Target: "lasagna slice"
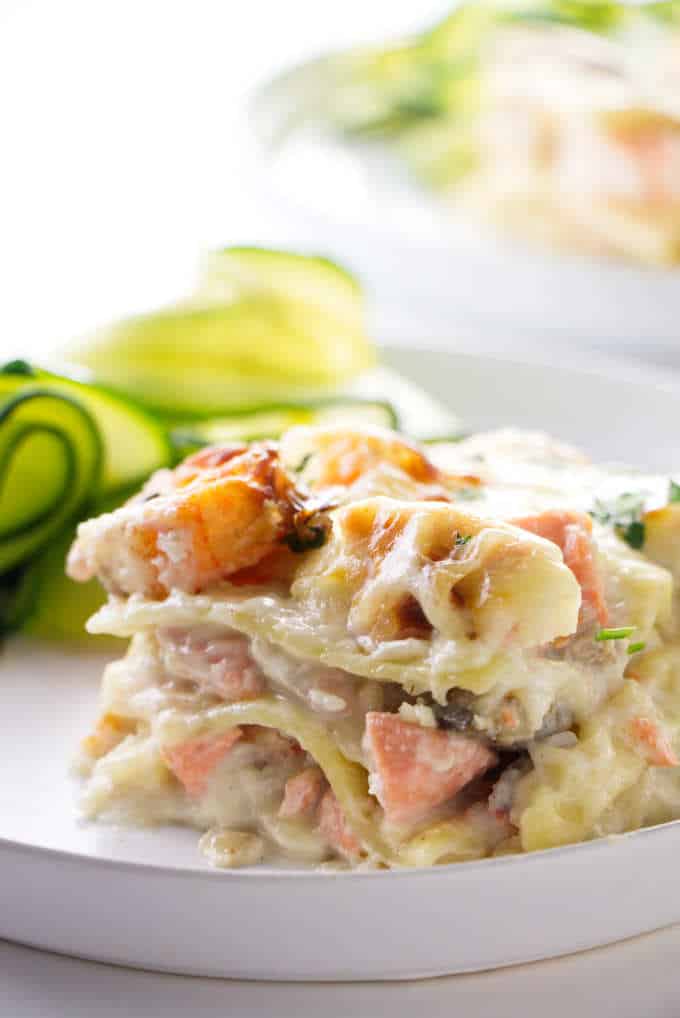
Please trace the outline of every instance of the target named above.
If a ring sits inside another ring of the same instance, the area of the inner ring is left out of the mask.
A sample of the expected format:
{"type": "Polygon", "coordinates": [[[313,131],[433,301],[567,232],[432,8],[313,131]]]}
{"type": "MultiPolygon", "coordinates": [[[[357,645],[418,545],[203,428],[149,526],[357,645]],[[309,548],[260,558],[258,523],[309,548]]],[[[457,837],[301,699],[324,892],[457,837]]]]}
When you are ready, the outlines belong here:
{"type": "MultiPolygon", "coordinates": [[[[540,825],[551,753],[584,753],[580,735],[605,711],[609,739],[632,756],[631,786],[648,766],[674,766],[676,753],[656,706],[627,695],[630,640],[658,642],[671,617],[671,572],[628,547],[614,529],[594,521],[585,505],[603,478],[573,450],[533,436],[478,438],[426,452],[393,432],[298,428],[285,434],[280,442],[210,448],[151,478],[139,495],[114,512],[81,524],[67,564],[70,576],[82,581],[97,576],[109,593],[108,603],[90,620],[89,629],[131,638],[127,655],[104,671],[99,721],[82,745],[83,810],[90,817],[137,823],[184,823],[200,829],[204,852],[219,866],[247,865],[275,857],[340,865],[428,865],[561,842],[565,827],[540,825]],[[628,704],[626,718],[611,705],[619,696],[628,704]]],[[[577,834],[594,836],[607,802],[577,834]]]]}

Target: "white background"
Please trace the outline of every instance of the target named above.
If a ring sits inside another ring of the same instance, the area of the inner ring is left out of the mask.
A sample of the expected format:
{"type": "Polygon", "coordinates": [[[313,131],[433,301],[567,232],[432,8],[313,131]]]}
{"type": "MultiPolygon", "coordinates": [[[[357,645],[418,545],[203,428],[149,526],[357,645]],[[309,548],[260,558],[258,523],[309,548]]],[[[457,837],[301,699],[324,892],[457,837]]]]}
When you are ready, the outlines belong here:
{"type": "Polygon", "coordinates": [[[431,0],[385,2],[348,0],[335,5],[321,0],[63,0],[0,0],[0,324],[3,348],[35,352],[123,312],[174,298],[188,285],[200,251],[225,243],[286,240],[286,227],[261,208],[251,190],[246,161],[248,138],[238,118],[243,98],[253,86],[287,63],[338,46],[413,26],[447,5],[431,0]]]}

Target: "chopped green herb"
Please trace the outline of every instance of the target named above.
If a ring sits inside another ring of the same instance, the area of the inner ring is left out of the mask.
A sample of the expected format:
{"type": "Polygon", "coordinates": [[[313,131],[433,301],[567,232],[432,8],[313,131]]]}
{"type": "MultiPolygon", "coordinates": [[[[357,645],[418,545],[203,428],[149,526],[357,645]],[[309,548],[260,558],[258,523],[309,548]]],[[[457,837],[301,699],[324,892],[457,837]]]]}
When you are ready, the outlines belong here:
{"type": "Polygon", "coordinates": [[[644,508],[646,496],[644,492],[627,492],[611,500],[607,501],[596,499],[590,514],[598,522],[604,525],[612,526],[618,535],[634,549],[642,548],[645,538],[645,526],[641,518],[644,508]]]}
{"type": "Polygon", "coordinates": [[[631,522],[639,517],[643,510],[646,494],[642,492],[626,492],[610,500],[596,499],[590,514],[599,522],[603,524],[622,524],[631,522]]]}
{"type": "Polygon", "coordinates": [[[454,433],[443,433],[431,435],[424,437],[418,436],[421,443],[427,445],[435,445],[453,443],[457,443],[469,437],[471,433],[459,431],[454,433]]]}
{"type": "Polygon", "coordinates": [[[595,641],[608,641],[628,638],[634,631],[634,626],[628,626],[630,627],[607,628],[603,628],[598,631],[595,636],[595,641]]]}
{"type": "Polygon", "coordinates": [[[295,553],[301,553],[320,548],[325,544],[331,528],[330,518],[324,513],[324,509],[329,509],[329,504],[322,507],[310,508],[301,510],[294,516],[292,530],[281,539],[295,553]]]}
{"type": "Polygon", "coordinates": [[[295,553],[302,553],[320,548],[325,544],[327,537],[327,529],[321,526],[307,526],[303,532],[293,530],[283,538],[284,543],[295,553]]]}
{"type": "Polygon", "coordinates": [[[643,640],[629,644],[627,651],[630,656],[631,655],[640,651],[644,650],[646,644],[643,640]]]}
{"type": "Polygon", "coordinates": [[[294,472],[299,474],[305,469],[311,459],[313,454],[309,451],[302,459],[293,469],[294,472]]]}
{"type": "Polygon", "coordinates": [[[466,545],[472,538],[472,535],[463,536],[459,533],[456,534],[455,544],[457,547],[466,545]]]}
{"type": "Polygon", "coordinates": [[[680,485],[671,479],[669,483],[669,487],[668,498],[669,503],[680,502],[680,485]]]}
{"type": "Polygon", "coordinates": [[[643,547],[645,538],[645,524],[641,521],[634,521],[626,526],[618,526],[615,528],[617,532],[632,548],[638,550],[643,547]]]}
{"type": "Polygon", "coordinates": [[[4,374],[19,375],[30,377],[36,376],[36,373],[33,367],[27,362],[21,359],[6,362],[0,369],[0,373],[4,374]]]}
{"type": "Polygon", "coordinates": [[[464,501],[469,501],[476,500],[482,497],[482,493],[478,488],[472,487],[463,487],[456,490],[455,495],[456,498],[464,501]]]}

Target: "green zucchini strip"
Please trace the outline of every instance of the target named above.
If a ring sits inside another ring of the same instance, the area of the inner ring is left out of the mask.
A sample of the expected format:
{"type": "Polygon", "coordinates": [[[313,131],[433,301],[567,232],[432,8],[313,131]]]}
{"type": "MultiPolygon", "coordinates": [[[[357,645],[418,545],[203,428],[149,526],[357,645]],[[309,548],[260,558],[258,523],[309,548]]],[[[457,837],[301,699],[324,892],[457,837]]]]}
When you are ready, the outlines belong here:
{"type": "MultiPolygon", "coordinates": [[[[73,521],[52,538],[28,563],[0,577],[0,633],[13,631],[20,628],[31,636],[86,646],[102,647],[101,638],[89,636],[85,628],[86,620],[102,606],[106,599],[106,593],[97,579],[93,579],[84,584],[73,581],[65,573],[64,565],[70,547],[75,537],[77,521],[73,521]]],[[[134,493],[134,489],[124,489],[95,502],[87,502],[87,512],[93,516],[115,509],[134,493]]]]}
{"type": "MultiPolygon", "coordinates": [[[[125,397],[67,376],[57,374],[19,362],[13,362],[0,370],[0,405],[7,399],[19,394],[28,386],[39,386],[41,390],[68,397],[78,402],[94,421],[102,440],[102,465],[96,495],[139,485],[155,470],[170,463],[172,453],[165,426],[144,409],[125,397]]],[[[2,514],[0,510],[0,533],[2,529],[2,514]]]]}
{"type": "Polygon", "coordinates": [[[299,404],[294,403],[265,405],[253,410],[214,418],[181,421],[171,430],[171,436],[178,454],[186,454],[208,444],[257,441],[263,439],[277,439],[288,428],[299,425],[345,425],[355,427],[371,427],[396,428],[398,424],[396,412],[389,402],[358,399],[339,399],[322,402],[299,404]]]}
{"type": "Polygon", "coordinates": [[[149,407],[173,417],[219,415],[274,402],[322,397],[373,365],[375,356],[365,333],[363,295],[352,277],[324,259],[263,249],[233,248],[217,252],[209,258],[195,294],[181,303],[119,322],[65,349],[67,358],[89,369],[96,381],[131,395],[149,407]]]}
{"type": "Polygon", "coordinates": [[[102,461],[102,445],[99,432],[90,413],[73,398],[29,385],[7,401],[0,411],[0,574],[22,564],[45,545],[77,514],[98,484],[102,461]]]}

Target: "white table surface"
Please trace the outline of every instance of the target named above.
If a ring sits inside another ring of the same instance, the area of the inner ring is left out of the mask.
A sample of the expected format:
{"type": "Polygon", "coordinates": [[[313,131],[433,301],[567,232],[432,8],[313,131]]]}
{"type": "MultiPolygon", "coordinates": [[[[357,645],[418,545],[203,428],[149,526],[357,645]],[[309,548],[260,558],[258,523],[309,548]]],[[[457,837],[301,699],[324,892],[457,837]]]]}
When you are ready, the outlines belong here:
{"type": "Polygon", "coordinates": [[[283,984],[197,979],[122,969],[39,952],[0,941],[0,1015],[9,1018],[113,1018],[124,1014],[133,1018],[202,1018],[214,1015],[245,1018],[376,1018],[381,1014],[396,1018],[531,1018],[538,1015],[550,1018],[585,1018],[614,1015],[618,1018],[673,1018],[680,1013],[680,974],[677,961],[680,950],[679,925],[626,943],[557,960],[491,972],[416,982],[385,984],[283,984]]]}
{"type": "Polygon", "coordinates": [[[274,206],[263,207],[262,192],[253,186],[251,137],[243,118],[244,97],[271,74],[291,62],[337,47],[414,27],[446,8],[448,0],[345,0],[339,5],[311,0],[117,0],[113,2],[82,0],[0,0],[0,280],[0,350],[40,356],[55,344],[123,314],[175,299],[190,287],[198,259],[205,250],[231,243],[296,246],[296,226],[274,206]]]}
{"type": "MultiPolygon", "coordinates": [[[[165,300],[185,284],[202,249],[230,242],[285,242],[285,231],[249,192],[240,152],[236,110],[245,90],[276,67],[328,47],[415,23],[445,4],[346,0],[339,6],[311,0],[252,0],[238,5],[228,0],[117,0],[116,4],[83,0],[0,0],[0,203],[1,353],[43,354],[55,342],[124,311],[165,300]]],[[[411,984],[285,985],[199,980],[106,967],[0,942],[0,1015],[4,1018],[102,1018],[121,1015],[171,1018],[184,1015],[295,1016],[439,1015],[572,1018],[614,1013],[620,1018],[680,1015],[680,926],[621,945],[570,958],[502,971],[411,984]]]]}

